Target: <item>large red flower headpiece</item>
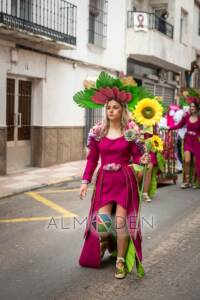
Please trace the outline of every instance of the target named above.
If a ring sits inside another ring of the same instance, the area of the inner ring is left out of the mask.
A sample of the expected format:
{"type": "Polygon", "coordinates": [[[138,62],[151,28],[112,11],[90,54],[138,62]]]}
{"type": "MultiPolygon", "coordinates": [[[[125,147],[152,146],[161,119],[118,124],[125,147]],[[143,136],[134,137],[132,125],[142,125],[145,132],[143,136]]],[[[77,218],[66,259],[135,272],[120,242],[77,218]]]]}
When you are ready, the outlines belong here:
{"type": "Polygon", "coordinates": [[[102,88],[97,91],[92,97],[92,101],[96,103],[97,104],[103,104],[103,105],[107,103],[107,101],[111,100],[115,100],[122,104],[124,104],[130,102],[132,99],[132,94],[123,90],[124,91],[120,91],[119,88],[115,87],[111,88],[109,87],[105,87],[107,88],[102,88]]]}
{"type": "Polygon", "coordinates": [[[186,101],[188,104],[195,103],[195,104],[200,105],[200,99],[196,96],[188,96],[186,99],[186,101]]]}

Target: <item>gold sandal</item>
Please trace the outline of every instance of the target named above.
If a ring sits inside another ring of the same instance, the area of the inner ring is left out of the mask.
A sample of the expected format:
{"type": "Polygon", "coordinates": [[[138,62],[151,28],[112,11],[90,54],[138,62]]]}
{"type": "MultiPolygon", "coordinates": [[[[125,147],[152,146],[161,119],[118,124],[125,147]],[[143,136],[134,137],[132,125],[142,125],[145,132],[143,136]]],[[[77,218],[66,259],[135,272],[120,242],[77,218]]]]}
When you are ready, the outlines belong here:
{"type": "Polygon", "coordinates": [[[181,184],[181,188],[184,189],[190,188],[190,183],[185,182],[181,184]]]}
{"type": "Polygon", "coordinates": [[[193,188],[191,189],[197,189],[197,188],[196,184],[193,183],[191,187],[193,188]]]}
{"type": "Polygon", "coordinates": [[[196,181],[196,177],[194,176],[192,177],[192,181],[191,188],[193,189],[197,189],[196,181]]]}
{"type": "Polygon", "coordinates": [[[127,270],[124,257],[117,257],[116,263],[116,267],[115,278],[120,279],[121,279],[125,278],[127,274],[127,270]],[[120,268],[118,264],[119,264],[120,262],[121,266],[120,268]]]}
{"type": "Polygon", "coordinates": [[[143,193],[143,201],[147,202],[151,202],[152,201],[150,197],[149,197],[147,193],[143,193]]]}

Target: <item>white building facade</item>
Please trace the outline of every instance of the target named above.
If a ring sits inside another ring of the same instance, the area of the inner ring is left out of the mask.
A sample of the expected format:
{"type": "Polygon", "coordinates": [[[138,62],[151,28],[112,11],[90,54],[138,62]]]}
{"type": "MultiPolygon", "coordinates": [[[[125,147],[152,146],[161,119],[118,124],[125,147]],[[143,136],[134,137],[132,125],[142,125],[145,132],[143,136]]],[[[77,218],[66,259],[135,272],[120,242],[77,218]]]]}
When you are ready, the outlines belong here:
{"type": "Polygon", "coordinates": [[[191,71],[189,75],[189,85],[200,90],[200,0],[195,0],[194,3],[193,19],[194,19],[193,27],[192,46],[192,51],[193,51],[192,55],[193,59],[191,69],[191,71]]]}
{"type": "Polygon", "coordinates": [[[77,107],[72,98],[76,91],[83,89],[84,80],[97,77],[103,69],[116,75],[120,72],[126,72],[125,46],[126,40],[126,2],[122,0],[92,0],[29,0],[0,0],[0,7],[0,90],[0,174],[4,174],[21,169],[27,166],[44,167],[69,161],[78,160],[83,158],[86,118],[87,112],[77,107]],[[112,22],[117,18],[118,22],[112,22]]]}
{"type": "Polygon", "coordinates": [[[199,1],[175,0],[130,0],[128,4],[128,11],[127,48],[128,65],[127,63],[127,72],[135,76],[138,82],[150,89],[153,94],[163,96],[165,103],[172,102],[177,89],[184,83],[184,87],[189,87],[191,80],[191,64],[197,61],[200,47],[199,22],[200,22],[199,9],[199,1]]]}
{"type": "MultiPolygon", "coordinates": [[[[102,110],[89,111],[77,107],[72,98],[77,91],[83,88],[84,80],[96,78],[103,69],[115,76],[122,72],[133,75],[139,83],[146,86],[155,94],[163,97],[165,102],[171,102],[178,84],[177,79],[181,72],[190,71],[191,65],[198,57],[200,48],[199,21],[199,1],[169,0],[73,0],[0,0],[0,156],[0,171],[1,175],[30,166],[37,167],[44,167],[81,159],[85,157],[84,148],[87,130],[97,119],[102,117],[102,110]],[[160,18],[164,10],[168,11],[167,19],[160,18]]],[[[197,76],[190,81],[197,82],[197,76]]]]}

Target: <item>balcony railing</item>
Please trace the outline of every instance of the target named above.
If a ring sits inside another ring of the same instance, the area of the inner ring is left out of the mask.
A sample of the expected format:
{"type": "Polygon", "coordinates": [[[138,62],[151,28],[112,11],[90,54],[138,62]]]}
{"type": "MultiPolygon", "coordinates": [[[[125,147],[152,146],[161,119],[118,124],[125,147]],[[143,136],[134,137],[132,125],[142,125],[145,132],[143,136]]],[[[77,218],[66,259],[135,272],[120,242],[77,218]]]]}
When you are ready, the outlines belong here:
{"type": "Polygon", "coordinates": [[[73,45],[76,45],[76,39],[77,7],[67,1],[63,0],[0,0],[0,24],[3,24],[7,27],[15,29],[21,30],[42,36],[47,37],[55,41],[59,41],[73,45]]]}
{"type": "Polygon", "coordinates": [[[146,15],[147,19],[147,28],[151,30],[153,29],[158,31],[164,34],[173,40],[174,26],[167,22],[166,21],[166,20],[153,13],[143,12],[128,11],[127,20],[127,24],[129,28],[133,27],[134,29],[135,25],[135,18],[136,14],[141,14],[141,21],[146,15]]]}

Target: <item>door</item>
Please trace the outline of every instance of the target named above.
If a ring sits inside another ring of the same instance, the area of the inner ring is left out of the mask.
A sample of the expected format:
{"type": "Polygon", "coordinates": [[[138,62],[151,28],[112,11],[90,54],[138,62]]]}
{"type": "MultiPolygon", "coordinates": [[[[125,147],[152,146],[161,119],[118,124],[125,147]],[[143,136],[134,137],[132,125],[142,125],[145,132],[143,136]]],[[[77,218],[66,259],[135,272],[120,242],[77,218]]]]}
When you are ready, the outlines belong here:
{"type": "Polygon", "coordinates": [[[31,165],[31,102],[32,86],[32,82],[27,80],[22,80],[11,78],[7,78],[7,116],[6,120],[7,124],[7,173],[22,169],[31,165]]]}

